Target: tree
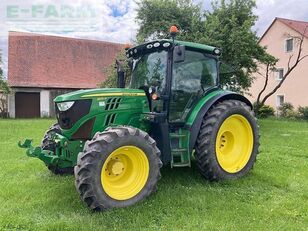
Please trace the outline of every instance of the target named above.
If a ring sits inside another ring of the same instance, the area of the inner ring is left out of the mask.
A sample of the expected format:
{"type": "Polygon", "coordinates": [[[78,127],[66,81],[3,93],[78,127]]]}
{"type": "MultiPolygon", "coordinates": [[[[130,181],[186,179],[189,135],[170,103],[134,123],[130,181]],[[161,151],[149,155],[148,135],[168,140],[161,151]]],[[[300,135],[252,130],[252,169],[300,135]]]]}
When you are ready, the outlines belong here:
{"type": "Polygon", "coordinates": [[[221,84],[231,90],[242,92],[246,90],[250,87],[253,80],[252,74],[257,70],[258,62],[262,62],[270,56],[266,52],[265,48],[258,45],[258,38],[256,34],[252,29],[257,19],[257,15],[254,15],[253,10],[256,6],[254,0],[232,0],[228,1],[220,0],[212,3],[213,11],[202,11],[200,6],[189,0],[174,0],[170,1],[162,0],[142,0],[137,11],[137,19],[140,24],[140,28],[137,34],[138,41],[151,38],[152,39],[165,37],[169,37],[168,28],[173,24],[177,25],[180,29],[180,33],[177,39],[203,43],[218,47],[222,49],[221,61],[232,67],[230,68],[222,68],[221,75],[221,84]]]}
{"type": "Polygon", "coordinates": [[[140,44],[146,40],[152,39],[165,38],[169,37],[169,29],[171,25],[175,25],[179,28],[180,32],[178,39],[194,41],[194,39],[202,34],[204,28],[202,24],[202,15],[201,6],[194,4],[194,1],[190,0],[141,0],[139,3],[139,7],[137,11],[137,21],[140,26],[137,35],[137,40],[140,44]]]}
{"type": "Polygon", "coordinates": [[[270,74],[274,71],[278,69],[275,67],[278,60],[276,59],[268,59],[264,61],[264,62],[260,64],[259,69],[260,69],[265,66],[265,70],[266,70],[264,75],[263,76],[262,71],[257,72],[265,78],[264,84],[263,87],[259,93],[257,97],[256,106],[256,112],[263,105],[264,105],[268,98],[274,94],[283,84],[285,81],[296,68],[300,62],[301,62],[306,58],[308,57],[308,54],[303,54],[303,46],[305,38],[305,34],[308,29],[308,27],[307,26],[301,34],[300,32],[300,36],[293,35],[289,34],[286,36],[289,38],[293,38],[298,45],[298,47],[297,51],[292,54],[289,55],[289,57],[287,65],[287,70],[283,76],[280,82],[261,99],[262,95],[266,90],[268,86],[268,82],[270,74]],[[294,58],[293,60],[294,56],[295,54],[295,60],[294,58]]]}
{"type": "Polygon", "coordinates": [[[265,102],[261,103],[261,97],[262,95],[265,91],[268,85],[269,78],[269,74],[276,69],[275,66],[278,61],[278,59],[269,56],[268,59],[264,59],[262,63],[260,63],[258,69],[256,73],[265,78],[264,85],[259,93],[258,93],[256,102],[254,104],[254,110],[257,116],[261,107],[264,106],[265,102]]]}
{"type": "Polygon", "coordinates": [[[122,65],[126,74],[126,83],[128,83],[130,79],[130,67],[129,67],[127,62],[126,61],[126,54],[125,50],[121,50],[116,56],[116,61],[114,62],[107,67],[103,71],[107,76],[106,80],[100,84],[100,87],[105,88],[113,88],[117,87],[117,75],[116,62],[117,60],[121,66],[122,65]]]}
{"type": "Polygon", "coordinates": [[[246,90],[251,86],[253,79],[252,75],[257,69],[259,62],[269,58],[264,47],[261,47],[258,43],[258,38],[255,31],[251,31],[258,17],[252,12],[256,5],[254,0],[233,0],[227,1],[221,0],[220,2],[216,1],[212,2],[213,12],[206,11],[205,16],[205,23],[204,21],[205,32],[199,42],[208,44],[222,48],[222,52],[221,61],[232,67],[233,72],[221,73],[221,84],[229,89],[240,92],[246,90]]]}
{"type": "MultiPolygon", "coordinates": [[[[8,82],[4,79],[3,72],[3,71],[0,66],[0,115],[1,117],[5,117],[7,114],[6,115],[7,103],[7,97],[11,92],[11,90],[7,83],[8,82]]],[[[0,64],[2,64],[1,53],[0,54],[0,64]]]]}

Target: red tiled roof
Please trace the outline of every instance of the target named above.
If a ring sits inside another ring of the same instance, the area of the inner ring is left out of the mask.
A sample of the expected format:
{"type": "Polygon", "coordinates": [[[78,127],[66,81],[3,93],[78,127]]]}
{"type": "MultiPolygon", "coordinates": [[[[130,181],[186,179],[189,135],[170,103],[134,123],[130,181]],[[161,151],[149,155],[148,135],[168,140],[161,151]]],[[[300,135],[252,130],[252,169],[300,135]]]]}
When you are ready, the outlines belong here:
{"type": "Polygon", "coordinates": [[[289,19],[281,18],[276,17],[274,20],[264,33],[259,40],[260,42],[262,39],[272,26],[276,21],[279,21],[283,23],[297,32],[301,34],[305,33],[304,34],[305,37],[308,38],[308,22],[303,21],[293,20],[289,19]]]}
{"type": "Polygon", "coordinates": [[[123,49],[123,44],[112,43],[108,42],[80,39],[60,37],[18,32],[9,32],[9,49],[8,82],[11,87],[29,87],[52,88],[73,88],[77,89],[94,88],[106,78],[105,68],[114,62],[117,53],[123,49]]]}
{"type": "Polygon", "coordinates": [[[305,34],[303,35],[308,38],[308,22],[302,21],[293,20],[282,18],[277,18],[277,20],[285,24],[294,30],[301,34],[305,34]]]}

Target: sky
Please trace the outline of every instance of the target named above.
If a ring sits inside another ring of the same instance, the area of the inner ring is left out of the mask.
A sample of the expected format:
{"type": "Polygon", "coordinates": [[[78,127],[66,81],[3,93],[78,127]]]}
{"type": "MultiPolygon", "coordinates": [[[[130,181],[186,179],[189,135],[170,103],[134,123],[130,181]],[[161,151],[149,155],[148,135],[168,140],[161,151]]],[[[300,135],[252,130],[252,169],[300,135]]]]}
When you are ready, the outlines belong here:
{"type": "MultiPolygon", "coordinates": [[[[136,10],[138,7],[136,0],[0,0],[0,47],[3,62],[1,65],[4,70],[5,76],[7,76],[7,65],[8,61],[7,57],[8,47],[8,30],[21,31],[64,36],[70,37],[83,38],[123,43],[132,42],[135,38],[138,27],[136,20],[136,10]]],[[[308,0],[256,0],[257,6],[254,12],[259,17],[254,29],[260,37],[276,17],[280,17],[304,21],[308,21],[308,0]]],[[[206,10],[211,10],[210,4],[211,0],[195,0],[196,2],[201,3],[203,8],[206,10]]]]}

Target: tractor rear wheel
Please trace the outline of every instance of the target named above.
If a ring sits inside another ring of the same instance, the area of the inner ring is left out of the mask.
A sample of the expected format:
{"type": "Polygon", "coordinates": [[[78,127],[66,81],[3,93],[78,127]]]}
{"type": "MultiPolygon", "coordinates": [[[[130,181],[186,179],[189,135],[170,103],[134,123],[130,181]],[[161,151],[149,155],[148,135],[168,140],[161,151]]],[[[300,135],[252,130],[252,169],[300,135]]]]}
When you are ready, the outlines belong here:
{"type": "MultiPolygon", "coordinates": [[[[56,133],[61,134],[61,130],[59,124],[55,123],[47,130],[41,143],[41,146],[42,150],[49,150],[55,152],[55,145],[56,145],[52,139],[51,139],[54,134],[56,133]]],[[[47,164],[47,168],[53,173],[57,175],[60,175],[73,174],[73,167],[69,168],[61,168],[56,166],[48,165],[47,164]]]]}
{"type": "Polygon", "coordinates": [[[215,181],[223,179],[235,179],[246,175],[256,161],[256,157],[258,153],[259,141],[258,126],[251,108],[243,102],[235,100],[225,100],[212,107],[208,113],[204,117],[198,137],[195,149],[196,153],[196,159],[197,165],[202,175],[207,179],[211,181],[215,181]]]}
{"type": "Polygon", "coordinates": [[[162,165],[160,158],[160,151],[156,146],[156,142],[146,133],[136,128],[124,126],[120,126],[106,129],[106,131],[96,134],[91,141],[86,142],[83,152],[79,153],[77,163],[74,170],[75,176],[75,184],[82,200],[93,210],[98,211],[118,207],[124,207],[132,205],[144,199],[157,189],[157,183],[160,178],[160,168],[162,165]]]}

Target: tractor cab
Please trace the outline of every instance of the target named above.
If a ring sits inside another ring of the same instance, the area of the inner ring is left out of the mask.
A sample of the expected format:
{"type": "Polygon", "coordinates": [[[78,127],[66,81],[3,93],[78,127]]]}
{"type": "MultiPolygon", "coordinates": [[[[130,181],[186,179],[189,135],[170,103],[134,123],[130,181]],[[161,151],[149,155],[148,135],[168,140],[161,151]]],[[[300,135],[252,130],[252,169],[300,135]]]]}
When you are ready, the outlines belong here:
{"type": "Polygon", "coordinates": [[[137,89],[143,89],[147,95],[149,102],[151,112],[160,113],[165,113],[169,122],[184,122],[191,109],[201,97],[211,90],[218,87],[218,58],[221,51],[217,48],[200,44],[179,41],[165,40],[156,40],[127,50],[127,56],[132,64],[132,73],[130,83],[128,88],[137,89]]]}
{"type": "Polygon", "coordinates": [[[162,153],[164,163],[170,162],[172,167],[177,167],[190,166],[190,154],[192,150],[189,149],[189,134],[186,125],[187,120],[193,109],[202,97],[219,88],[218,59],[221,51],[218,48],[201,44],[166,39],[162,40],[156,40],[128,49],[126,53],[131,67],[131,79],[128,88],[144,90],[148,99],[150,112],[147,117],[151,120],[151,135],[155,138],[162,153]],[[158,137],[164,137],[162,140],[158,137]]]}

